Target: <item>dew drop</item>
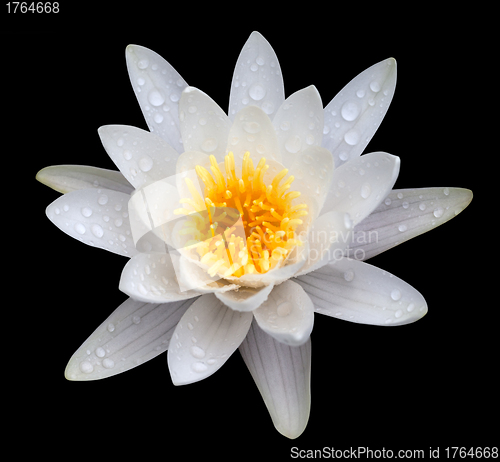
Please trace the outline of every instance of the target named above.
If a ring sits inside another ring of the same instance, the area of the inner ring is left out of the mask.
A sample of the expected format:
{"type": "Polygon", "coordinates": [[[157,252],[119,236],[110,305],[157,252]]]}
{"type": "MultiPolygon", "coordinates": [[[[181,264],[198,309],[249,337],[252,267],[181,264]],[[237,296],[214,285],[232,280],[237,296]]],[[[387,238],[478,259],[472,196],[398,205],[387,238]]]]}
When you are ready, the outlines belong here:
{"type": "Polygon", "coordinates": [[[100,238],[102,237],[104,233],[103,229],[100,225],[96,224],[93,224],[91,228],[92,234],[97,237],[100,238]]]}
{"type": "Polygon", "coordinates": [[[218,145],[218,143],[217,139],[211,137],[204,140],[201,145],[201,149],[205,152],[214,152],[218,145]]]}
{"type": "Polygon", "coordinates": [[[114,361],[112,359],[108,358],[107,358],[103,360],[102,364],[104,368],[110,369],[114,367],[115,365],[114,361]]]}
{"type": "Polygon", "coordinates": [[[402,224],[398,226],[398,230],[401,232],[403,232],[407,230],[407,225],[403,224],[402,224]]]}
{"type": "Polygon", "coordinates": [[[423,211],[426,209],[426,205],[423,203],[422,202],[419,206],[419,208],[422,212],[423,211]]]}
{"type": "Polygon", "coordinates": [[[207,365],[202,362],[196,362],[191,365],[193,371],[196,372],[200,373],[204,372],[208,369],[207,365]]]}
{"type": "Polygon", "coordinates": [[[85,217],[89,217],[91,216],[93,212],[91,211],[93,210],[88,207],[83,207],[81,210],[82,215],[85,217]]]}
{"type": "Polygon", "coordinates": [[[153,166],[153,161],[149,156],[145,156],[139,160],[139,167],[143,172],[147,172],[151,170],[153,166]]]}
{"type": "Polygon", "coordinates": [[[133,323],[137,325],[138,324],[142,321],[141,320],[140,316],[137,316],[137,315],[132,318],[133,323]]]}
{"type": "Polygon", "coordinates": [[[156,113],[153,118],[155,122],[159,124],[163,122],[164,118],[162,114],[158,113],[156,113]]]}
{"type": "Polygon", "coordinates": [[[193,345],[190,350],[192,356],[198,359],[201,359],[205,357],[205,350],[196,345],[193,345]]]}
{"type": "Polygon", "coordinates": [[[115,325],[113,323],[109,323],[107,326],[108,333],[109,331],[110,333],[114,331],[115,329],[115,325]]]}
{"type": "Polygon", "coordinates": [[[98,204],[103,205],[107,204],[108,200],[108,196],[106,194],[102,194],[98,199],[98,204]]]}
{"type": "Polygon", "coordinates": [[[80,363],[79,367],[81,371],[82,372],[88,374],[92,372],[93,372],[94,368],[92,364],[91,363],[87,361],[84,361],[80,363]]]}
{"type": "Polygon", "coordinates": [[[148,96],[148,100],[151,105],[156,106],[161,106],[165,101],[165,99],[161,92],[158,89],[154,88],[149,92],[148,96]]]}
{"type": "Polygon", "coordinates": [[[381,87],[379,83],[380,82],[374,81],[373,80],[370,84],[370,89],[374,92],[376,93],[380,91],[381,87]]]}
{"type": "Polygon", "coordinates": [[[436,218],[440,218],[444,213],[444,209],[442,207],[438,207],[434,210],[433,214],[436,218]]]}
{"type": "Polygon", "coordinates": [[[359,141],[360,137],[359,133],[355,130],[350,130],[344,134],[344,139],[347,144],[352,145],[356,145],[359,141]]]}
{"type": "Polygon", "coordinates": [[[74,226],[74,228],[77,233],[82,235],[85,234],[86,230],[85,226],[81,223],[76,223],[74,226]]]}
{"type": "Polygon", "coordinates": [[[252,85],[249,89],[249,95],[253,100],[258,101],[262,100],[265,97],[266,93],[266,89],[262,86],[261,85],[256,83],[252,85]]]}
{"type": "Polygon", "coordinates": [[[361,196],[363,199],[367,199],[370,196],[371,192],[371,188],[369,184],[368,183],[364,183],[361,188],[361,196]]]}
{"type": "Polygon", "coordinates": [[[347,121],[353,121],[359,116],[360,112],[360,108],[358,104],[354,101],[346,101],[342,106],[341,110],[341,114],[343,118],[347,121]]]}
{"type": "Polygon", "coordinates": [[[398,318],[399,318],[403,315],[403,311],[401,310],[397,310],[395,313],[395,317],[398,318]]]}
{"type": "Polygon", "coordinates": [[[391,296],[392,300],[397,301],[401,298],[402,295],[399,289],[393,289],[391,292],[391,296]]]}
{"type": "Polygon", "coordinates": [[[140,69],[145,69],[149,66],[149,62],[148,59],[145,58],[138,61],[137,66],[140,69]]]}
{"type": "Polygon", "coordinates": [[[104,349],[101,347],[97,347],[95,351],[96,356],[100,357],[98,358],[102,358],[104,357],[106,353],[104,349]]]}
{"type": "Polygon", "coordinates": [[[345,280],[348,282],[350,282],[354,280],[355,274],[353,270],[346,270],[343,275],[345,280]]]}

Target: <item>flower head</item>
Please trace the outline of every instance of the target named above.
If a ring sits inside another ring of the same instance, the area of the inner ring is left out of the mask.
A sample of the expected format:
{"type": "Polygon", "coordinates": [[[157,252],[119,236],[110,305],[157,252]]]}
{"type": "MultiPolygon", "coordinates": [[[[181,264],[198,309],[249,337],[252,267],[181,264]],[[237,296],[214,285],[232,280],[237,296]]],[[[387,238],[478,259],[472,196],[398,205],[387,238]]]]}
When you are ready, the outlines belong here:
{"type": "Polygon", "coordinates": [[[273,49],[260,34],[253,32],[245,45],[234,70],[228,115],[205,93],[188,85],[164,59],[148,49],[129,45],[126,54],[130,78],[150,131],[129,126],[109,125],[98,129],[104,148],[121,172],[78,166],[47,167],[36,178],[64,194],[47,208],[47,216],[63,231],[87,244],[129,257],[121,275],[120,289],[131,297],[113,312],[72,357],[65,372],[68,380],[98,380],[127,370],[168,350],[168,363],[173,382],[178,385],[200,381],[217,371],[238,347],[261,393],[278,430],[292,439],[302,434],[309,416],[310,337],[316,313],[367,324],[400,325],[418,320],[428,311],[423,295],[396,277],[362,261],[449,220],[467,206],[472,197],[471,191],[455,188],[392,190],[400,168],[400,158],[381,151],[360,156],[385,115],[395,89],[396,63],[392,58],[374,65],[351,81],[324,109],[317,88],[310,86],[285,98],[280,67],[273,49]]]}

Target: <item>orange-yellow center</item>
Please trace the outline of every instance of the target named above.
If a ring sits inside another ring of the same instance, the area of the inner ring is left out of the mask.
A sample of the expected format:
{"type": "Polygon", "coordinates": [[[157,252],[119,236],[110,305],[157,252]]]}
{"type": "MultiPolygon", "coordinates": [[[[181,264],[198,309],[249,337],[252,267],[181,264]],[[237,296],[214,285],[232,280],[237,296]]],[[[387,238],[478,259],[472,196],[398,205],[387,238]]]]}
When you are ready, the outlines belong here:
{"type": "Polygon", "coordinates": [[[194,247],[201,263],[208,267],[208,273],[212,276],[218,274],[222,277],[240,277],[247,274],[264,273],[282,265],[295,246],[303,244],[295,234],[296,227],[302,223],[301,217],[307,215],[307,204],[292,205],[292,201],[300,196],[299,191],[289,191],[295,178],[291,175],[284,181],[288,169],[281,170],[267,186],[264,181],[264,176],[269,167],[263,157],[255,168],[248,152],[244,154],[240,179],[236,173],[233,152],[225,156],[224,173],[220,168],[214,156],[210,156],[211,174],[203,167],[198,164],[195,168],[197,174],[204,184],[203,198],[189,179],[185,179],[192,197],[180,200],[184,207],[176,210],[175,213],[189,216],[181,233],[193,237],[187,244],[194,247]]]}

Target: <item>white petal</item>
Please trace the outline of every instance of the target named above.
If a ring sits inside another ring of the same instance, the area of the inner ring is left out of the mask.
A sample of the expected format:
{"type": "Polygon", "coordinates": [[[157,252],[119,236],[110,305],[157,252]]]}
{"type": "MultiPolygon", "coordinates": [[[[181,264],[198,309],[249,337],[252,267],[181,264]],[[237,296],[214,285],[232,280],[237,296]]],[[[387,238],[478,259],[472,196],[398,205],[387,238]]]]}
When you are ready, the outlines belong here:
{"type": "Polygon", "coordinates": [[[324,129],[323,146],[332,152],[337,167],[346,161],[354,159],[361,154],[378,128],[388,108],[394,94],[396,82],[396,62],[393,58],[383,61],[372,66],[360,74],[344,87],[326,107],[324,111],[324,129]]]}
{"type": "Polygon", "coordinates": [[[322,213],[334,210],[348,212],[355,226],[366,217],[381,203],[391,190],[398,176],[400,164],[400,158],[383,152],[376,152],[359,157],[334,170],[331,185],[322,213]]]}
{"type": "Polygon", "coordinates": [[[290,280],[288,280],[275,287],[271,293],[267,301],[254,311],[254,315],[261,329],[265,332],[273,337],[280,342],[292,346],[298,346],[303,344],[308,340],[313,328],[314,318],[314,306],[311,300],[300,285],[290,280]]]}
{"type": "Polygon", "coordinates": [[[231,88],[229,107],[229,114],[232,120],[238,112],[249,104],[258,106],[272,119],[284,99],[284,90],[282,74],[275,52],[265,38],[257,32],[253,32],[244,46],[240,54],[235,67],[231,88]]]}
{"type": "Polygon", "coordinates": [[[320,216],[314,221],[313,225],[309,231],[307,238],[309,249],[307,253],[308,257],[306,262],[302,268],[296,273],[296,276],[306,274],[319,268],[325,265],[329,262],[341,259],[352,240],[352,222],[348,214],[340,212],[332,211],[320,216]]]}
{"type": "Polygon", "coordinates": [[[133,368],[155,357],[167,349],[175,327],[193,301],[189,300],[167,304],[149,304],[129,299],[123,303],[103,322],[72,356],[66,368],[65,375],[68,380],[86,381],[100,379],[115,375],[133,368]]]}
{"type": "Polygon", "coordinates": [[[39,171],[36,176],[37,180],[55,190],[64,194],[75,190],[91,188],[103,188],[118,191],[129,194],[133,192],[134,188],[125,178],[121,172],[88,166],[76,165],[58,165],[47,167],[39,171]]]}
{"type": "Polygon", "coordinates": [[[280,152],[282,153],[283,163],[286,167],[291,166],[297,157],[301,155],[309,146],[321,146],[323,133],[323,108],[320,95],[314,85],[307,88],[300,90],[288,97],[278,110],[273,120],[273,124],[276,130],[280,152]]]}
{"type": "Polygon", "coordinates": [[[295,279],[309,295],[314,303],[316,312],[353,322],[366,324],[381,325],[402,325],[416,321],[427,313],[427,305],[422,295],[407,283],[387,272],[363,262],[346,258],[324,266],[318,270],[295,279]]]}
{"type": "Polygon", "coordinates": [[[236,290],[215,293],[216,297],[227,306],[233,310],[243,312],[251,312],[257,308],[266,301],[273,288],[273,285],[269,285],[258,288],[242,287],[236,290]]]}
{"type": "Polygon", "coordinates": [[[303,194],[297,201],[301,201],[303,196],[314,198],[317,204],[319,213],[323,206],[331,186],[331,182],[333,177],[334,165],[332,156],[330,152],[320,146],[311,146],[299,153],[295,158],[294,162],[289,168],[289,174],[295,177],[290,190],[299,191],[303,194]]]}
{"type": "Polygon", "coordinates": [[[199,381],[211,375],[219,369],[239,346],[247,334],[252,320],[252,314],[233,311],[212,295],[204,295],[193,303],[176,327],[168,353],[168,362],[172,380],[175,385],[183,385],[199,381]]]}
{"type": "Polygon", "coordinates": [[[126,61],[130,79],[135,93],[149,128],[153,132],[163,139],[179,153],[183,151],[179,125],[178,104],[183,90],[188,85],[180,75],[169,63],[156,53],[146,48],[135,45],[129,45],[126,50],[126,61]]]}
{"type": "Polygon", "coordinates": [[[250,106],[243,109],[238,113],[230,130],[226,152],[232,151],[235,157],[236,163],[240,164],[246,151],[249,151],[254,161],[254,163],[264,157],[280,161],[280,157],[275,130],[268,116],[259,108],[255,106],[250,106]]]}
{"type": "Polygon", "coordinates": [[[122,272],[119,289],[128,295],[135,299],[150,303],[164,303],[192,298],[200,295],[200,293],[193,290],[181,291],[177,279],[176,270],[169,255],[165,253],[153,253],[149,254],[141,253],[132,258],[125,266],[122,272]]]}
{"type": "Polygon", "coordinates": [[[292,439],[297,438],[304,430],[308,421],[310,410],[311,340],[298,347],[292,347],[279,342],[261,330],[256,322],[253,322],[246,338],[240,347],[240,352],[262,396],[276,428],[283,435],[292,439]]]}
{"type": "Polygon", "coordinates": [[[131,234],[130,224],[128,216],[127,206],[130,196],[121,192],[104,189],[83,189],[73,191],[58,198],[47,207],[46,212],[49,219],[61,230],[72,237],[88,245],[104,249],[117,254],[130,257],[137,253],[131,234]]]}
{"type": "Polygon", "coordinates": [[[116,125],[108,125],[99,128],[98,132],[104,147],[110,157],[128,181],[137,189],[146,184],[174,175],[176,171],[177,152],[161,138],[154,134],[132,126],[116,125]]]}
{"type": "Polygon", "coordinates": [[[179,106],[180,127],[185,151],[200,151],[210,155],[214,155],[219,162],[223,161],[225,153],[229,130],[232,125],[228,117],[220,107],[207,95],[201,91],[193,87],[187,87],[182,94],[179,106]]]}
{"type": "Polygon", "coordinates": [[[472,201],[472,191],[459,188],[440,188],[403,189],[391,191],[385,200],[373,212],[354,228],[354,233],[348,255],[355,255],[361,259],[365,260],[436,227],[444,223],[459,214],[472,201]]]}

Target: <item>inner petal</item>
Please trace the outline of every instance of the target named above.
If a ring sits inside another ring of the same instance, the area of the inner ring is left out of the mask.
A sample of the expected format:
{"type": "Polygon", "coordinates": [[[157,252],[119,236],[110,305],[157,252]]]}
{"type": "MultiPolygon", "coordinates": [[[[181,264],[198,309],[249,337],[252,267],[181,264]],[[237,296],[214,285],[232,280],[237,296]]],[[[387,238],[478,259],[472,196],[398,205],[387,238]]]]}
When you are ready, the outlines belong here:
{"type": "Polygon", "coordinates": [[[181,232],[188,238],[186,243],[191,253],[207,270],[210,276],[231,277],[239,277],[250,274],[262,274],[284,265],[288,257],[296,246],[302,245],[295,230],[302,222],[301,218],[308,214],[307,205],[299,200],[300,192],[291,190],[294,176],[287,176],[289,170],[283,169],[270,179],[265,175],[269,167],[264,156],[255,166],[249,151],[244,154],[241,165],[236,168],[234,154],[231,151],[219,165],[214,156],[210,156],[210,170],[198,164],[194,169],[204,185],[203,195],[200,195],[189,179],[185,179],[191,196],[181,199],[183,207],[175,210],[176,214],[187,215],[181,232]]]}

